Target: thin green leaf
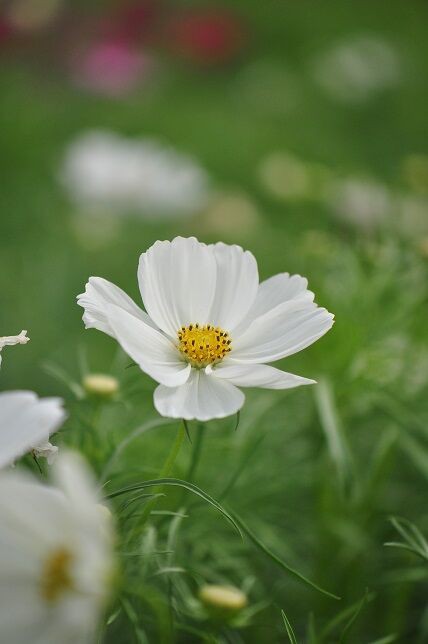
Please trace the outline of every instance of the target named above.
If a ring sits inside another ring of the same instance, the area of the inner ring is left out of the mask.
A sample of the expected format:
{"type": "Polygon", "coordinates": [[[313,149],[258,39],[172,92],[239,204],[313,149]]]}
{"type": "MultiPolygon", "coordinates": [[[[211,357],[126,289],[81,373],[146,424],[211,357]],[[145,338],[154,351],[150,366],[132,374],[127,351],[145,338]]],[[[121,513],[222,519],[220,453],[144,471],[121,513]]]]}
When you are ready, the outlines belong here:
{"type": "Polygon", "coordinates": [[[236,415],[236,422],[235,426],[234,431],[237,431],[238,428],[240,423],[240,411],[239,409],[236,415]]]}
{"type": "Polygon", "coordinates": [[[329,382],[325,379],[321,379],[313,390],[314,395],[320,421],[325,437],[331,458],[336,468],[339,483],[343,487],[347,481],[351,468],[351,464],[350,451],[346,441],[346,437],[339,419],[334,399],[332,388],[329,382]]]}
{"type": "Polygon", "coordinates": [[[390,644],[397,641],[398,637],[395,633],[390,635],[386,636],[371,642],[368,644],[390,644]]]}
{"type": "Polygon", "coordinates": [[[252,542],[257,547],[275,562],[279,566],[304,583],[312,588],[325,595],[336,600],[340,600],[341,598],[330,592],[324,589],[304,576],[304,575],[287,564],[275,554],[257,538],[240,517],[233,513],[233,517],[236,523],[252,542]]]}
{"type": "Polygon", "coordinates": [[[395,527],[400,524],[408,530],[413,536],[422,549],[428,553],[428,543],[427,541],[420,531],[417,526],[407,519],[403,518],[392,517],[391,521],[395,527]]]}
{"type": "Polygon", "coordinates": [[[179,567],[169,566],[171,567],[165,567],[160,569],[153,574],[153,577],[162,575],[167,574],[174,573],[187,574],[188,572],[185,568],[179,567]]]}
{"type": "Polygon", "coordinates": [[[190,432],[188,424],[186,420],[184,419],[182,419],[182,420],[185,430],[187,438],[190,444],[192,444],[192,441],[190,432]]]}
{"type": "Polygon", "coordinates": [[[136,491],[155,486],[171,486],[180,487],[189,491],[198,496],[218,510],[234,527],[242,539],[242,533],[238,524],[231,514],[222,507],[219,502],[197,486],[191,483],[179,479],[171,478],[161,478],[159,479],[151,480],[142,482],[142,483],[123,488],[107,495],[106,499],[112,499],[129,492],[136,491]]]}
{"type": "Polygon", "coordinates": [[[424,553],[417,549],[404,543],[396,542],[386,542],[383,546],[396,548],[408,551],[420,557],[426,561],[428,560],[428,556],[424,553]]]}
{"type": "Polygon", "coordinates": [[[307,638],[308,644],[316,644],[318,643],[318,639],[316,631],[315,621],[314,614],[311,612],[309,615],[307,629],[307,638]]]}
{"type": "MultiPolygon", "coordinates": [[[[321,633],[321,640],[323,640],[329,635],[341,624],[351,616],[359,606],[362,600],[358,600],[338,613],[335,617],[331,619],[323,629],[321,633]]],[[[375,592],[370,592],[367,597],[368,602],[372,601],[376,596],[375,592]]]]}
{"type": "Polygon", "coordinates": [[[143,493],[133,497],[125,502],[120,509],[120,512],[125,511],[129,506],[137,501],[144,499],[149,499],[166,495],[162,493],[153,494],[149,493],[143,493]]]}
{"type": "Polygon", "coordinates": [[[148,640],[144,632],[141,628],[139,624],[138,616],[131,603],[126,598],[122,598],[121,603],[124,611],[128,619],[134,630],[135,638],[139,644],[148,644],[148,640]]]}
{"type": "Polygon", "coordinates": [[[232,474],[229,480],[220,494],[218,499],[222,500],[228,495],[245,469],[252,457],[257,452],[259,447],[261,443],[265,438],[267,434],[261,434],[254,442],[246,451],[243,457],[241,462],[236,469],[232,474]]]}
{"type": "Polygon", "coordinates": [[[291,644],[298,644],[298,643],[291,625],[283,609],[281,609],[281,613],[284,623],[285,627],[290,643],[291,644]]]}
{"type": "Polygon", "coordinates": [[[350,619],[343,630],[338,644],[343,644],[346,640],[347,635],[363,609],[367,602],[369,596],[368,589],[366,589],[365,595],[359,603],[356,610],[352,615],[350,619]]]}
{"type": "Polygon", "coordinates": [[[66,386],[73,394],[77,399],[81,399],[85,396],[84,391],[81,385],[73,380],[67,373],[66,371],[59,366],[53,363],[49,362],[44,362],[42,366],[43,371],[66,386]]]}
{"type": "Polygon", "coordinates": [[[106,463],[101,475],[101,481],[105,482],[108,475],[111,471],[112,465],[126,448],[132,442],[148,431],[164,425],[175,423],[177,421],[173,419],[162,418],[162,419],[157,418],[149,421],[140,426],[139,426],[124,438],[117,446],[106,463]]]}
{"type": "Polygon", "coordinates": [[[413,535],[410,535],[406,527],[403,526],[397,518],[392,517],[390,520],[394,527],[408,544],[412,546],[417,549],[419,545],[417,541],[414,539],[413,535]]]}
{"type": "Polygon", "coordinates": [[[428,453],[420,441],[411,436],[406,432],[402,432],[400,435],[399,445],[411,460],[413,464],[427,480],[428,478],[428,453]]]}

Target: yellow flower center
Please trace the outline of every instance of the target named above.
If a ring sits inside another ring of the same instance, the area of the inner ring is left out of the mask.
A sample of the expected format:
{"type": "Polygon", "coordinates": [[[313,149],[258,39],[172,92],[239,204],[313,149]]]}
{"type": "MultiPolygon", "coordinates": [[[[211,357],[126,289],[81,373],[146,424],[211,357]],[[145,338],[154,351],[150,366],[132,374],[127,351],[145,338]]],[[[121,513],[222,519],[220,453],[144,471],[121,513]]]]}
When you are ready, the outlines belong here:
{"type": "Polygon", "coordinates": [[[63,592],[72,588],[72,580],[70,570],[73,557],[68,549],[61,547],[54,551],[47,559],[44,566],[41,583],[41,592],[44,599],[48,601],[55,601],[63,592]]]}
{"type": "Polygon", "coordinates": [[[228,333],[220,328],[209,325],[205,325],[201,326],[197,323],[184,327],[184,326],[178,331],[179,349],[187,361],[193,366],[197,368],[203,368],[210,364],[220,362],[231,350],[231,340],[228,333]]]}

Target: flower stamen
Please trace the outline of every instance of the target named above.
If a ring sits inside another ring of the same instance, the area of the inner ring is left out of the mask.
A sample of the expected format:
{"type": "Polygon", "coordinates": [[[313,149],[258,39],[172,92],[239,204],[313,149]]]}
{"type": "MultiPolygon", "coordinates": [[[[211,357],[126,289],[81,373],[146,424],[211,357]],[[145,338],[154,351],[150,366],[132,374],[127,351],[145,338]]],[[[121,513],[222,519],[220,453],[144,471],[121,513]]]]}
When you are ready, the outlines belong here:
{"type": "Polygon", "coordinates": [[[179,342],[178,348],[188,363],[197,368],[203,368],[211,364],[219,362],[231,351],[231,340],[228,332],[220,328],[209,324],[202,326],[197,323],[181,327],[177,334],[179,342]]]}
{"type": "Polygon", "coordinates": [[[70,570],[73,557],[71,553],[68,549],[61,547],[56,550],[50,555],[45,563],[41,583],[41,592],[44,599],[48,601],[55,601],[63,592],[72,588],[72,580],[70,570]]]}

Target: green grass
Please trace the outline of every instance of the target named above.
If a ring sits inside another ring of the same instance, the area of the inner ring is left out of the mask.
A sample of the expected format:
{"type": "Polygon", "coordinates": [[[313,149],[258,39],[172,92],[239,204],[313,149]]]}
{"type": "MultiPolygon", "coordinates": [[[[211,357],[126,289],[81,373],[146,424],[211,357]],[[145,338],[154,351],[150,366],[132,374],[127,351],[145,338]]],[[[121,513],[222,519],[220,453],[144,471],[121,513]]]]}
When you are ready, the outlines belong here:
{"type": "Polygon", "coordinates": [[[340,176],[359,172],[387,183],[391,190],[406,191],[400,171],[403,158],[409,153],[428,153],[426,142],[428,47],[426,37],[427,8],[423,2],[277,2],[234,2],[245,16],[252,34],[251,46],[231,68],[202,73],[166,59],[164,77],[156,91],[138,93],[123,102],[97,98],[73,89],[52,56],[1,56],[0,69],[2,87],[0,183],[0,334],[13,334],[27,327],[31,343],[3,351],[2,389],[31,388],[41,394],[65,396],[70,416],[57,442],[84,449],[109,494],[135,484],[134,496],[119,496],[112,502],[118,518],[122,574],[103,635],[107,643],[273,642],[376,644],[395,642],[422,644],[428,641],[428,567],[420,552],[428,532],[426,497],[428,473],[428,361],[426,356],[427,260],[419,250],[420,236],[400,236],[394,223],[369,236],[332,217],[328,209],[315,201],[282,202],[269,195],[258,182],[257,166],[265,154],[284,149],[309,162],[323,163],[340,176]],[[236,432],[236,418],[189,425],[192,442],[184,440],[172,471],[154,489],[144,487],[157,478],[179,426],[157,417],[152,404],[153,382],[129,364],[112,340],[95,331],[84,331],[75,298],[90,275],[101,275],[121,286],[138,301],[136,269],[139,254],[157,239],[196,233],[206,242],[223,237],[205,231],[201,218],[161,223],[124,218],[112,242],[91,248],[75,233],[75,212],[54,177],[65,144],[85,128],[111,128],[127,135],[153,135],[197,156],[220,188],[244,190],[258,207],[261,222],[255,230],[224,234],[224,241],[240,243],[255,252],[263,278],[281,270],[306,275],[318,302],[336,314],[334,329],[315,346],[281,363],[285,369],[319,380],[318,386],[289,392],[249,391],[236,432]],[[360,107],[342,105],[327,98],[311,79],[306,61],[341,37],[366,32],[381,34],[395,45],[404,66],[400,84],[360,107]],[[295,82],[297,107],[284,114],[250,103],[237,90],[244,67],[261,59],[285,66],[295,82]],[[219,620],[208,614],[197,598],[198,588],[205,582],[234,585],[246,591],[250,603],[241,613],[219,620]],[[118,398],[102,404],[75,395],[86,370],[110,372],[121,380],[118,398]],[[342,599],[333,599],[302,582],[287,567],[342,599]],[[401,541],[402,548],[384,547],[385,542],[401,541]],[[230,522],[251,536],[242,538],[230,522]],[[198,463],[192,455],[198,444],[198,463]]]}

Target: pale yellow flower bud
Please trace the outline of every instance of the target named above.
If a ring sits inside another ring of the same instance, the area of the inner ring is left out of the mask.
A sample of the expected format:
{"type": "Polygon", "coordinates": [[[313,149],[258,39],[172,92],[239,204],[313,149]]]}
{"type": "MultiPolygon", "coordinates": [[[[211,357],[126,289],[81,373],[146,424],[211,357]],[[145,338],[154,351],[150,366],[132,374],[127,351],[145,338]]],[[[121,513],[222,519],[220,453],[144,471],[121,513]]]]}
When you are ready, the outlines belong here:
{"type": "Polygon", "coordinates": [[[207,584],[202,587],[199,591],[199,598],[205,605],[209,609],[225,613],[234,613],[239,611],[245,607],[248,603],[247,596],[240,590],[231,586],[226,586],[207,584]]]}
{"type": "Polygon", "coordinates": [[[111,397],[119,391],[119,382],[115,377],[105,374],[89,374],[83,378],[83,384],[84,388],[88,394],[103,397],[111,397]]]}

